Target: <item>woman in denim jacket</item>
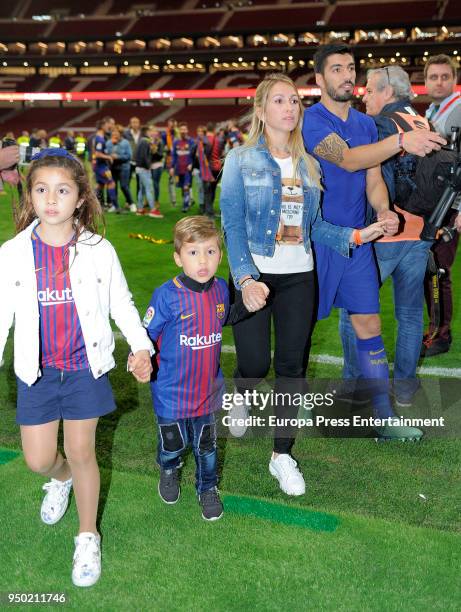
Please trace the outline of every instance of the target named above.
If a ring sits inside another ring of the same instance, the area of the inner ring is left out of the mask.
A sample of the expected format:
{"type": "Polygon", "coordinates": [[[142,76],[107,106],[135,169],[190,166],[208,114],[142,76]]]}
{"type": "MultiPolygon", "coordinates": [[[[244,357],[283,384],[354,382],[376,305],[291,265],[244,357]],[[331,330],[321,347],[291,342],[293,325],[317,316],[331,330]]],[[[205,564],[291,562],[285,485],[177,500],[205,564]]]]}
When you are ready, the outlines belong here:
{"type": "MultiPolygon", "coordinates": [[[[291,455],[295,428],[286,427],[284,419],[296,418],[299,403],[285,400],[303,392],[310,336],[313,328],[316,294],[311,239],[322,242],[348,257],[351,249],[382,235],[382,222],[361,230],[333,225],[323,221],[319,206],[321,189],[319,167],[316,161],[305,152],[301,132],[301,101],[293,81],[284,74],[276,73],[267,76],[257,87],[249,137],[245,145],[231,150],[226,158],[223,171],[220,202],[224,234],[232,276],[235,285],[234,302],[242,301],[247,309],[254,314],[233,327],[237,358],[236,387],[241,392],[253,387],[268,374],[271,360],[271,320],[274,320],[275,340],[274,368],[276,379],[276,392],[284,394],[285,402],[275,404],[276,423],[273,453],[268,470],[279,482],[281,489],[289,495],[300,495],[305,493],[304,479],[291,455]]],[[[233,435],[242,436],[247,428],[238,420],[247,417],[249,405],[235,406],[230,413],[230,430],[233,435]]]]}

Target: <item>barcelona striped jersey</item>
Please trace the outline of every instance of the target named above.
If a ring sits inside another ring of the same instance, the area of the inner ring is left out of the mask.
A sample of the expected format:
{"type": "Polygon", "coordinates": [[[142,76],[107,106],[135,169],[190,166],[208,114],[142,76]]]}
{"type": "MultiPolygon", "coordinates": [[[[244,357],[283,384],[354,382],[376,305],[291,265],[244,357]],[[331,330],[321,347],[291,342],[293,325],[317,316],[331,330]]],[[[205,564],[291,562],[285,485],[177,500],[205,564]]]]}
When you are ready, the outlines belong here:
{"type": "Polygon", "coordinates": [[[89,364],[80,323],[72,293],[69,272],[69,244],[57,247],[48,245],[42,241],[34,227],[32,239],[37,285],[37,297],[39,305],[40,325],[40,350],[42,367],[51,367],[63,370],[79,370],[88,368],[89,364]]]}
{"type": "Polygon", "coordinates": [[[155,412],[162,417],[177,419],[196,417],[211,413],[220,409],[224,384],[220,363],[222,328],[226,320],[229,308],[229,297],[227,284],[223,279],[213,278],[203,291],[195,291],[186,285],[187,278],[175,277],[155,290],[143,321],[150,337],[157,344],[158,352],[156,357],[158,369],[156,378],[151,384],[151,388],[155,412]]]}

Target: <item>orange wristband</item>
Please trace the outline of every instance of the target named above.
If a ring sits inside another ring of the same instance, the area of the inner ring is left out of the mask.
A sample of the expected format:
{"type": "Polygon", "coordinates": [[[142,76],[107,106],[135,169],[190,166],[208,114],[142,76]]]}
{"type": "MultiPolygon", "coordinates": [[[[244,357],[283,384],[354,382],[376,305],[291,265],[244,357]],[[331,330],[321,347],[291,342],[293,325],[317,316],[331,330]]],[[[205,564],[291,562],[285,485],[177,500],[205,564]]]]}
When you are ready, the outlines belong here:
{"type": "Polygon", "coordinates": [[[356,229],[355,229],[353,233],[353,237],[354,243],[358,246],[362,245],[363,243],[360,234],[360,230],[356,229]]]}

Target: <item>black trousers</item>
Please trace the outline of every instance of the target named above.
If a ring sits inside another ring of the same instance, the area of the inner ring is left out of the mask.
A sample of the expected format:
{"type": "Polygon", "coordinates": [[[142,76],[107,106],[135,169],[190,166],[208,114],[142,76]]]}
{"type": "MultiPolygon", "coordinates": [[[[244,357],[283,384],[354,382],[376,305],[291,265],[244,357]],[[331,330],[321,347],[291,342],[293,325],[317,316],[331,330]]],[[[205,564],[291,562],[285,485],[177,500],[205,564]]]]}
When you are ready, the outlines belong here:
{"type": "MultiPolygon", "coordinates": [[[[254,386],[255,382],[265,378],[271,365],[271,325],[273,320],[275,336],[274,367],[275,375],[275,393],[285,394],[304,393],[306,388],[305,379],[311,335],[314,323],[314,308],[316,300],[316,287],[314,271],[290,274],[261,274],[259,280],[267,284],[271,292],[267,304],[263,309],[234,325],[233,330],[237,359],[237,368],[235,374],[240,392],[254,386]],[[252,379],[247,388],[243,379],[252,379]]],[[[274,451],[278,453],[290,453],[296,433],[296,427],[281,426],[275,428],[274,443],[274,451]]],[[[277,420],[296,418],[298,406],[277,401],[274,408],[277,420]]],[[[242,300],[242,295],[230,282],[231,293],[236,303],[242,300]]]]}

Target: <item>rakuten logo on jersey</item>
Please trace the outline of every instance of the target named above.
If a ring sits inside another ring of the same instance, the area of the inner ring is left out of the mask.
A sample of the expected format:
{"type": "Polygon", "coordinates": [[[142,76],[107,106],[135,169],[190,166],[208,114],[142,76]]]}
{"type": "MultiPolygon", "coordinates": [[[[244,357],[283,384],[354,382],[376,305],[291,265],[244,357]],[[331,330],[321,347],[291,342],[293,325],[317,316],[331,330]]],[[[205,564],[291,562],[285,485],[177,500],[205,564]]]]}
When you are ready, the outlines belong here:
{"type": "Polygon", "coordinates": [[[46,289],[38,291],[37,295],[39,303],[43,306],[47,306],[64,304],[73,302],[72,289],[68,288],[61,290],[51,290],[47,287],[46,289]]]}
{"type": "Polygon", "coordinates": [[[216,345],[220,343],[222,339],[222,333],[213,333],[208,336],[202,336],[197,334],[196,336],[189,336],[182,334],[180,336],[180,346],[185,346],[190,348],[193,350],[198,350],[210,347],[216,345]]]}

